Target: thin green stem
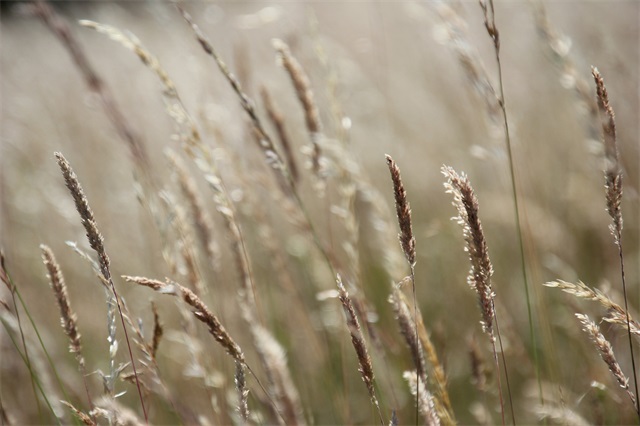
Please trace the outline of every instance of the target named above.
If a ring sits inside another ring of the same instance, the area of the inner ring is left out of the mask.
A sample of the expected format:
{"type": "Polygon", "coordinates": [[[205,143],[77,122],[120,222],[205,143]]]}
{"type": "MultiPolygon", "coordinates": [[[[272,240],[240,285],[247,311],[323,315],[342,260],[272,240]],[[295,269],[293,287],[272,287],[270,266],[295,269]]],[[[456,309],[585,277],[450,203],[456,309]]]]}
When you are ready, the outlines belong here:
{"type": "MultiPolygon", "coordinates": [[[[503,363],[503,367],[505,376],[505,380],[509,397],[509,402],[511,413],[512,421],[515,426],[516,424],[515,413],[509,377],[507,366],[506,358],[504,352],[500,329],[499,328],[498,318],[495,314],[494,318],[497,338],[499,343],[501,356],[503,363]]],[[[495,304],[492,300],[492,302],[494,313],[496,313],[495,304]]],[[[499,377],[501,372],[497,369],[496,373],[499,377]]],[[[503,415],[503,423],[504,421],[504,413],[503,415]]]]}
{"type": "Polygon", "coordinates": [[[487,14],[486,5],[481,5],[485,14],[485,25],[493,41],[498,74],[499,88],[499,105],[502,112],[506,146],[508,155],[511,184],[512,196],[514,204],[514,209],[520,258],[520,263],[523,279],[527,309],[529,329],[529,335],[533,353],[538,387],[539,399],[540,403],[544,405],[537,341],[534,331],[532,305],[529,289],[529,285],[526,267],[525,252],[518,195],[516,177],[510,133],[504,90],[503,75],[502,66],[500,56],[500,46],[499,33],[495,24],[495,12],[493,0],[489,0],[491,23],[487,14]]]}
{"type": "Polygon", "coordinates": [[[48,407],[55,418],[58,425],[62,424],[57,416],[42,387],[31,367],[27,362],[26,356],[21,352],[18,344],[15,340],[12,334],[9,326],[3,318],[2,323],[11,341],[17,352],[24,362],[28,367],[31,377],[33,383],[35,383],[43,398],[48,407]]]}
{"type": "MultiPolygon", "coordinates": [[[[417,302],[415,280],[415,266],[410,264],[411,274],[411,279],[412,289],[414,308],[414,320],[415,340],[420,346],[420,342],[418,336],[417,308],[417,302]]],[[[418,425],[419,417],[418,418],[419,413],[420,389],[419,383],[420,384],[419,370],[417,367],[416,372],[416,412],[415,410],[416,418],[416,426],[418,425]]],[[[425,388],[427,383],[424,383],[425,388]]]]}
{"type": "Polygon", "coordinates": [[[38,416],[42,419],[42,413],[39,400],[38,401],[37,393],[35,385],[35,376],[33,372],[31,361],[29,356],[29,352],[27,347],[21,320],[20,317],[18,306],[16,302],[16,296],[17,289],[12,282],[11,287],[11,295],[14,306],[16,310],[15,315],[17,322],[22,345],[24,350],[24,355],[23,359],[30,373],[32,390],[33,390],[35,400],[38,410],[38,416]]]}
{"type": "Polygon", "coordinates": [[[627,294],[625,270],[622,243],[622,237],[620,229],[616,230],[618,250],[621,272],[621,277],[626,315],[627,329],[628,333],[627,333],[629,344],[632,367],[636,399],[635,409],[640,421],[640,401],[637,400],[640,396],[638,392],[638,386],[636,368],[633,345],[631,335],[630,318],[627,294]]]}
{"type": "MultiPolygon", "coordinates": [[[[53,373],[65,399],[65,400],[70,401],[69,397],[64,386],[53,361],[45,345],[34,320],[29,311],[20,293],[16,287],[14,287],[19,300],[33,328],[47,360],[52,369],[53,373]]],[[[79,424],[79,422],[74,418],[74,423],[79,424]]],[[[86,386],[86,377],[82,376],[85,381],[86,386]]]]}

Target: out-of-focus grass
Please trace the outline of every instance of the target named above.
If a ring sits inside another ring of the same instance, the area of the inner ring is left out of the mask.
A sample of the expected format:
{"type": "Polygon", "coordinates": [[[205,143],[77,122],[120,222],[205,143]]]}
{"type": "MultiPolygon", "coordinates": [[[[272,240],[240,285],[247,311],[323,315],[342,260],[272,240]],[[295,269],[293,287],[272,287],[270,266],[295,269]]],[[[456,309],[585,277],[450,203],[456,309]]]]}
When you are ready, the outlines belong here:
{"type": "MultiPolygon", "coordinates": [[[[455,212],[442,188],[441,163],[467,172],[475,188],[495,270],[494,287],[508,345],[507,358],[519,422],[534,422],[533,406],[537,404],[507,165],[503,139],[487,122],[483,101],[474,94],[451,49],[440,42],[444,24],[428,5],[408,3],[282,4],[187,4],[190,11],[256,101],[259,85],[267,85],[285,116],[287,128],[297,148],[308,142],[302,114],[285,72],[275,64],[271,38],[286,39],[310,76],[328,136],[337,135],[330,104],[337,101],[352,125],[348,131],[349,148],[391,207],[392,193],[383,155],[389,152],[400,165],[412,208],[417,247],[416,285],[420,306],[449,376],[451,396],[459,422],[473,422],[470,405],[485,398],[471,385],[465,339],[480,332],[475,296],[465,283],[468,266],[459,227],[449,219],[455,212]],[[330,68],[324,68],[317,49],[326,57],[330,68]],[[334,82],[337,100],[328,94],[334,82]]],[[[72,394],[83,390],[60,326],[37,246],[50,244],[60,261],[79,320],[89,370],[106,369],[107,351],[104,299],[90,268],[64,244],[67,239],[86,247],[82,227],[53,160],[52,151],[62,151],[73,164],[93,208],[117,277],[122,274],[180,278],[163,263],[161,238],[152,220],[136,200],[129,154],[60,44],[36,18],[20,16],[11,9],[2,15],[2,119],[1,236],[8,266],[72,394]]],[[[145,140],[159,182],[170,183],[170,173],[162,153],[165,147],[179,148],[171,138],[174,126],[164,111],[159,83],[134,55],[102,36],[77,25],[77,19],[91,19],[132,31],[166,68],[208,143],[224,145],[235,156],[219,164],[240,211],[261,301],[273,332],[287,350],[290,366],[305,409],[319,423],[368,423],[374,420],[336,301],[315,302],[312,295],[335,285],[310,245],[279,218],[287,214],[263,190],[245,186],[256,169],[267,175],[236,98],[172,6],[166,4],[76,3],[63,7],[73,31],[138,134],[145,140]],[[296,299],[284,290],[260,239],[247,196],[278,223],[278,238],[294,281],[309,304],[311,324],[339,345],[325,348],[331,364],[307,347],[309,330],[290,323],[290,310],[296,299]]],[[[543,382],[563,391],[565,404],[595,422],[597,413],[587,404],[599,391],[589,387],[592,381],[604,382],[603,415],[606,423],[633,421],[633,415],[573,317],[575,309],[596,313],[596,308],[540,286],[550,279],[580,280],[605,289],[619,301],[618,257],[609,234],[597,141],[588,141],[584,115],[536,32],[531,6],[520,2],[497,5],[506,93],[523,214],[527,260],[534,296],[535,327],[540,339],[543,382]]],[[[621,156],[625,170],[624,235],[632,313],[639,305],[638,140],[638,3],[591,3],[581,4],[554,3],[547,5],[549,19],[569,38],[578,74],[589,81],[590,64],[603,71],[616,114],[621,156]]],[[[385,417],[397,408],[402,423],[412,422],[412,404],[400,372],[412,366],[387,302],[389,281],[382,270],[381,252],[364,223],[360,251],[364,292],[379,315],[378,325],[386,348],[387,363],[374,353],[374,368],[385,417]]],[[[215,418],[199,381],[185,377],[186,350],[168,334],[159,354],[160,371],[174,396],[211,420],[215,418]]],[[[2,332],[1,401],[18,422],[38,422],[27,372],[2,332]]],[[[235,272],[228,270],[216,280],[208,280],[210,306],[224,317],[231,333],[248,349],[251,341],[237,314],[235,272]]],[[[120,282],[116,283],[133,311],[150,324],[149,298],[157,299],[166,329],[180,330],[182,322],[171,302],[120,282]]],[[[324,239],[341,255],[342,226],[327,210],[335,191],[319,201],[306,182],[303,197],[324,239]]],[[[495,82],[491,48],[477,4],[455,6],[468,23],[469,39],[495,82]]],[[[207,358],[229,390],[231,364],[202,332],[207,358]]],[[[626,372],[630,365],[621,330],[604,327],[626,372]]],[[[152,401],[152,422],[177,421],[152,401]]],[[[228,243],[212,202],[208,203],[224,251],[228,243]]],[[[138,409],[133,388],[126,383],[125,405],[138,409]]],[[[258,409],[264,396],[253,381],[251,404],[258,409]]],[[[222,411],[229,411],[224,392],[215,393],[222,411]]],[[[211,198],[203,180],[198,176],[203,194],[211,198]]],[[[96,393],[100,392],[99,379],[92,376],[96,393]]]]}

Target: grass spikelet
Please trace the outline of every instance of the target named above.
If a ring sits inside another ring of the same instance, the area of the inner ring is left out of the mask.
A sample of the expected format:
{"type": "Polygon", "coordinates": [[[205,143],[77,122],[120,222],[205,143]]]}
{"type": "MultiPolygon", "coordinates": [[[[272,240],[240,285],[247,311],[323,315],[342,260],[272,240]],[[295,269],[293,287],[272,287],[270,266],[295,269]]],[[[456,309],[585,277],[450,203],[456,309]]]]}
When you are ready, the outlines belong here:
{"type": "Polygon", "coordinates": [[[106,417],[110,424],[133,426],[141,426],[148,423],[148,422],[141,420],[134,411],[124,405],[117,400],[112,398],[102,398],[99,402],[98,400],[96,409],[91,413],[97,417],[101,416],[106,417]]]}
{"type": "MultiPolygon", "coordinates": [[[[413,297],[414,308],[413,329],[415,336],[411,340],[418,342],[417,319],[418,304],[416,294],[415,275],[416,253],[416,244],[412,229],[411,214],[411,209],[401,177],[399,168],[391,156],[385,155],[386,160],[390,173],[394,189],[394,195],[397,219],[399,225],[400,233],[398,236],[403,252],[410,268],[410,275],[413,297]]],[[[426,372],[424,368],[424,357],[421,346],[413,347],[409,342],[409,338],[405,336],[410,347],[417,367],[416,374],[423,373],[423,381],[426,381],[426,372]]],[[[416,422],[418,415],[420,394],[420,389],[418,386],[417,390],[418,394],[416,400],[416,422]]],[[[408,327],[403,328],[401,323],[401,330],[406,331],[408,327]]]]}
{"type": "Polygon", "coordinates": [[[615,114],[609,102],[608,93],[602,77],[597,68],[593,67],[592,72],[595,81],[597,93],[597,102],[602,124],[604,148],[605,160],[605,177],[606,199],[607,210],[613,222],[610,228],[618,246],[621,242],[621,235],[623,224],[621,208],[622,194],[622,169],[620,165],[616,136],[615,114]]]}
{"type": "Polygon", "coordinates": [[[291,175],[263,125],[255,109],[254,103],[243,90],[241,85],[237,78],[232,74],[222,59],[215,50],[205,35],[196,24],[188,13],[178,6],[178,8],[183,17],[191,27],[197,39],[204,51],[214,59],[218,67],[225,77],[231,86],[233,90],[238,96],[242,107],[249,117],[258,137],[260,146],[264,153],[267,162],[273,169],[278,170],[288,185],[293,188],[291,175]]]}
{"type": "Polygon", "coordinates": [[[87,199],[75,173],[73,171],[70,165],[62,153],[56,152],[54,154],[65,180],[65,183],[71,194],[74,200],[76,208],[81,218],[82,223],[85,229],[87,238],[92,249],[97,253],[100,270],[106,280],[111,280],[110,261],[104,246],[104,240],[97,227],[93,212],[90,207],[87,199]]]}
{"type": "Polygon", "coordinates": [[[623,326],[628,329],[631,328],[631,333],[636,335],[640,334],[640,325],[627,311],[604,294],[600,290],[591,288],[581,281],[573,283],[560,280],[545,283],[544,285],[548,287],[561,289],[563,291],[576,297],[597,302],[607,310],[607,314],[602,320],[623,326]]]}
{"type": "Polygon", "coordinates": [[[86,376],[85,360],[82,351],[81,335],[78,330],[77,323],[77,317],[70,305],[66,284],[59,265],[51,249],[45,245],[41,245],[42,256],[44,264],[47,268],[49,281],[54,293],[60,312],[62,326],[70,342],[70,352],[73,353],[79,365],[79,371],[83,378],[85,388],[90,408],[93,405],[87,383],[86,376]]]}
{"type": "MultiPolygon", "coordinates": [[[[489,257],[488,248],[481,222],[478,215],[479,205],[473,189],[466,175],[458,175],[454,169],[443,165],[442,172],[447,179],[445,186],[447,192],[453,194],[454,198],[453,205],[458,209],[458,215],[456,219],[463,228],[463,234],[466,244],[465,249],[468,253],[471,266],[467,280],[469,286],[475,290],[478,296],[482,319],[481,323],[484,331],[489,338],[492,346],[502,418],[502,423],[505,424],[505,417],[498,357],[496,346],[496,334],[494,330],[494,321],[496,325],[497,335],[500,340],[499,330],[497,324],[491,278],[493,274],[493,267],[489,257]]],[[[513,423],[515,423],[515,414],[511,406],[513,423]]],[[[509,387],[508,376],[507,374],[507,387],[509,387]]],[[[511,403],[511,395],[509,391],[509,400],[511,403]]],[[[504,354],[501,350],[502,355],[504,363],[504,354]]]]}
{"type": "Polygon", "coordinates": [[[400,331],[406,343],[410,350],[417,373],[426,383],[426,362],[424,356],[424,350],[418,338],[415,323],[413,320],[408,306],[399,290],[395,289],[389,299],[392,305],[399,325],[400,331]]]}
{"type": "Polygon", "coordinates": [[[242,419],[243,419],[244,423],[248,422],[249,415],[248,402],[248,397],[249,391],[246,386],[246,382],[245,369],[246,366],[244,362],[236,359],[235,366],[235,375],[234,379],[238,393],[239,398],[238,405],[238,410],[242,419]]]}
{"type": "Polygon", "coordinates": [[[595,322],[591,321],[587,315],[576,313],[575,315],[582,325],[584,332],[590,337],[603,360],[607,365],[620,386],[625,390],[633,404],[635,407],[636,400],[634,395],[629,388],[629,380],[622,371],[615,357],[610,343],[600,332],[599,328],[595,322]]]}
{"type": "Polygon", "coordinates": [[[41,244],[42,258],[48,272],[48,277],[59,307],[62,320],[62,326],[70,341],[70,350],[75,356],[79,364],[84,368],[85,362],[82,352],[81,336],[77,327],[77,317],[71,308],[69,300],[65,281],[59,266],[51,249],[47,246],[41,244]]]}
{"type": "Polygon", "coordinates": [[[168,149],[165,153],[177,175],[180,188],[189,205],[193,221],[197,236],[201,245],[204,249],[208,260],[212,267],[216,271],[220,269],[220,249],[217,243],[213,237],[213,223],[211,218],[207,211],[194,179],[187,169],[184,163],[176,153],[168,149]]]}
{"type": "Polygon", "coordinates": [[[634,335],[640,340],[640,323],[627,316],[627,312],[621,309],[611,309],[606,316],[602,318],[605,321],[611,323],[616,324],[628,329],[634,335]],[[629,320],[629,322],[626,321],[629,320]]]}
{"type": "Polygon", "coordinates": [[[433,397],[426,387],[426,385],[422,378],[414,372],[407,371],[402,375],[408,383],[412,394],[417,398],[419,409],[427,426],[439,426],[441,423],[440,418],[437,416],[433,397]]]}
{"type": "Polygon", "coordinates": [[[413,235],[411,219],[411,209],[408,201],[406,192],[401,177],[399,168],[391,156],[385,155],[386,160],[391,176],[394,188],[394,195],[397,215],[400,232],[399,237],[400,243],[406,258],[413,271],[416,261],[416,246],[415,239],[413,235]]]}
{"type": "Polygon", "coordinates": [[[358,361],[360,366],[359,370],[365,383],[371,399],[379,414],[381,424],[384,425],[384,423],[375,391],[373,367],[356,313],[350,297],[343,284],[340,275],[337,275],[336,283],[337,282],[339,298],[342,304],[345,313],[347,324],[351,337],[352,343],[357,355],[358,361]]]}
{"type": "Polygon", "coordinates": [[[298,391],[291,377],[290,371],[287,362],[287,358],[284,349],[266,328],[253,321],[251,324],[251,330],[256,349],[261,359],[267,375],[274,398],[274,405],[277,411],[276,416],[278,420],[282,420],[284,425],[300,425],[305,424],[304,415],[298,391]]]}
{"type": "Polygon", "coordinates": [[[478,214],[478,202],[473,189],[465,174],[458,175],[454,169],[443,165],[442,172],[448,180],[445,184],[448,193],[453,194],[454,198],[453,204],[458,210],[457,222],[463,227],[463,233],[471,266],[467,281],[471,288],[478,294],[480,307],[483,320],[482,323],[483,329],[490,337],[491,341],[495,342],[493,327],[495,313],[493,301],[494,295],[491,284],[491,278],[493,274],[493,267],[489,257],[488,247],[478,214]]]}
{"type": "MultiPolygon", "coordinates": [[[[144,64],[154,72],[160,80],[164,88],[163,93],[167,107],[167,111],[180,130],[180,138],[186,152],[195,159],[195,163],[203,173],[206,180],[210,187],[214,192],[214,200],[218,211],[223,217],[227,228],[232,238],[234,261],[239,275],[242,288],[242,296],[248,304],[256,307],[255,290],[248,254],[233,203],[216,167],[210,148],[203,142],[194,120],[185,107],[172,80],[160,64],[156,57],[143,47],[139,41],[132,36],[128,36],[116,28],[90,21],[81,21],[81,24],[106,35],[134,52],[144,64]]],[[[203,46],[211,46],[187,13],[180,9],[184,17],[192,26],[203,46]]],[[[231,75],[232,79],[235,83],[234,87],[241,91],[238,81],[231,75]]],[[[226,65],[222,64],[223,69],[227,71],[226,65]]],[[[261,125],[256,114],[256,120],[261,125]]],[[[251,105],[251,111],[255,113],[251,105]]],[[[213,56],[218,59],[217,55],[213,56]]]]}
{"type": "Polygon", "coordinates": [[[132,156],[136,164],[146,176],[150,178],[148,155],[143,141],[133,130],[125,115],[121,111],[108,87],[90,63],[82,47],[78,42],[67,24],[46,1],[39,0],[34,3],[33,10],[42,20],[67,50],[90,90],[97,94],[108,118],[122,140],[126,142],[129,147],[132,156]]]}
{"type": "Polygon", "coordinates": [[[82,424],[89,426],[96,426],[97,424],[90,416],[83,412],[79,410],[74,406],[70,403],[65,401],[61,401],[61,403],[69,408],[76,418],[82,422],[82,424]]]}
{"type": "Polygon", "coordinates": [[[265,109],[271,122],[275,128],[282,148],[293,183],[297,183],[300,177],[297,164],[288,134],[286,130],[284,117],[280,111],[277,108],[268,90],[265,86],[261,86],[260,92],[265,109]]]}
{"type": "Polygon", "coordinates": [[[148,419],[141,389],[137,374],[135,363],[125,324],[119,297],[112,279],[110,269],[110,262],[104,246],[103,238],[97,227],[94,216],[87,199],[75,173],[66,159],[60,152],[56,152],[55,155],[67,186],[73,198],[91,247],[97,254],[101,273],[106,281],[108,281],[112,292],[119,312],[133,370],[136,377],[136,383],[141,405],[146,422],[148,419]]]}
{"type": "Polygon", "coordinates": [[[320,168],[321,150],[318,142],[321,132],[320,114],[316,103],[310,81],[306,73],[300,63],[292,54],[288,45],[280,39],[274,39],[272,42],[273,47],[279,54],[279,59],[287,72],[294,87],[296,94],[304,112],[306,126],[309,133],[312,144],[312,169],[315,175],[319,177],[321,172],[320,168]]]}
{"type": "Polygon", "coordinates": [[[213,314],[199,297],[189,289],[173,282],[169,283],[143,277],[127,276],[122,276],[125,281],[134,283],[151,288],[156,291],[166,294],[177,296],[194,309],[193,315],[199,320],[208,326],[209,331],[217,342],[223,346],[229,355],[237,361],[245,363],[244,354],[239,345],[235,342],[222,325],[217,317],[213,314]]]}
{"type": "Polygon", "coordinates": [[[206,325],[210,333],[214,338],[226,351],[235,361],[236,365],[235,376],[235,381],[239,399],[239,411],[245,423],[248,420],[249,412],[247,403],[249,390],[246,388],[245,371],[246,363],[244,354],[241,348],[229,334],[219,320],[216,315],[212,313],[204,303],[197,295],[187,288],[175,282],[165,283],[158,280],[150,279],[144,277],[124,276],[125,281],[134,283],[151,288],[156,291],[166,294],[177,296],[182,299],[185,303],[194,309],[193,313],[194,317],[206,325]]]}
{"type": "Polygon", "coordinates": [[[596,83],[597,102],[602,124],[605,162],[605,194],[607,210],[613,222],[609,228],[614,238],[614,242],[618,248],[618,253],[625,310],[627,314],[627,323],[629,348],[632,366],[632,371],[636,397],[636,411],[640,420],[640,403],[637,399],[640,394],[638,385],[636,368],[629,313],[622,238],[623,220],[621,206],[623,189],[622,188],[622,168],[620,164],[616,135],[615,114],[610,104],[607,90],[602,77],[597,68],[592,67],[592,74],[596,83]]]}

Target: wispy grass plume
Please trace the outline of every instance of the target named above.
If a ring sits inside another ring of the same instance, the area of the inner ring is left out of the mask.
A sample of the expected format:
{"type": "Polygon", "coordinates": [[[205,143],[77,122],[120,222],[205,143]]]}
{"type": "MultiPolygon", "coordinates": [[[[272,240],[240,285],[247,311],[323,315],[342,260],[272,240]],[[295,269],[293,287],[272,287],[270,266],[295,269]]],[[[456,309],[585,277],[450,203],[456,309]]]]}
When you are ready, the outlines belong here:
{"type": "Polygon", "coordinates": [[[584,331],[590,337],[603,360],[607,365],[620,386],[625,390],[631,401],[635,407],[636,399],[629,387],[629,380],[622,371],[615,357],[610,343],[601,333],[596,323],[590,320],[590,319],[587,315],[576,313],[575,315],[581,323],[584,331]]]}
{"type": "Polygon", "coordinates": [[[463,235],[466,242],[466,250],[469,256],[471,267],[467,279],[468,285],[477,292],[482,318],[482,326],[484,331],[488,336],[492,346],[501,407],[502,423],[505,424],[503,399],[501,386],[500,371],[496,346],[496,333],[493,328],[496,318],[494,299],[495,295],[492,288],[491,278],[493,274],[493,266],[489,257],[488,246],[478,214],[479,206],[475,193],[465,174],[459,175],[452,167],[442,166],[442,173],[447,179],[445,186],[447,192],[453,194],[454,198],[453,204],[458,211],[458,217],[455,218],[463,228],[463,235]]]}
{"type": "Polygon", "coordinates": [[[209,332],[214,338],[236,362],[235,382],[239,397],[239,411],[244,421],[248,421],[249,413],[247,405],[248,391],[246,384],[244,370],[246,366],[245,355],[241,348],[226,330],[216,315],[212,313],[209,309],[199,297],[189,289],[174,282],[165,283],[160,281],[143,277],[123,276],[126,281],[148,287],[161,293],[176,296],[180,298],[193,309],[193,316],[208,327],[209,332]]]}
{"type": "Polygon", "coordinates": [[[312,147],[311,161],[314,174],[317,178],[321,178],[321,150],[319,142],[321,135],[321,127],[319,110],[317,106],[309,78],[299,61],[293,56],[288,45],[283,41],[275,38],[272,42],[274,48],[279,54],[279,58],[283,66],[287,72],[294,87],[296,94],[304,112],[306,126],[310,136],[312,147]]]}
{"type": "Polygon", "coordinates": [[[368,352],[363,334],[351,299],[342,282],[340,275],[337,275],[337,282],[339,298],[344,310],[353,346],[356,352],[363,380],[365,383],[371,399],[379,414],[381,425],[385,424],[376,395],[374,384],[374,376],[372,363],[368,352]]]}
{"type": "Polygon", "coordinates": [[[627,323],[629,347],[632,365],[632,370],[636,399],[636,411],[640,420],[640,403],[637,399],[639,392],[636,367],[631,332],[623,250],[622,237],[623,220],[621,207],[622,197],[622,168],[620,164],[616,134],[615,115],[609,100],[608,93],[602,77],[597,68],[593,67],[592,72],[596,86],[598,108],[602,124],[605,162],[605,190],[607,211],[613,222],[609,228],[614,238],[614,241],[618,248],[618,252],[625,309],[627,313],[627,323]]]}
{"type": "Polygon", "coordinates": [[[137,375],[136,366],[131,347],[119,297],[112,279],[110,268],[110,261],[104,246],[104,240],[98,229],[94,216],[87,199],[76,175],[67,160],[60,152],[56,152],[55,155],[60,169],[65,180],[66,185],[72,196],[84,227],[90,246],[98,254],[98,262],[102,276],[108,282],[113,295],[119,312],[131,363],[136,379],[136,384],[145,421],[148,421],[148,419],[141,387],[137,375]]]}
{"type": "Polygon", "coordinates": [[[47,245],[41,245],[42,256],[44,264],[48,272],[48,277],[56,299],[60,312],[62,326],[70,342],[70,351],[74,354],[79,366],[79,371],[82,376],[87,397],[90,407],[93,408],[93,405],[86,378],[86,371],[85,360],[82,351],[81,335],[78,330],[77,320],[77,316],[71,307],[63,274],[52,250],[47,245]]]}

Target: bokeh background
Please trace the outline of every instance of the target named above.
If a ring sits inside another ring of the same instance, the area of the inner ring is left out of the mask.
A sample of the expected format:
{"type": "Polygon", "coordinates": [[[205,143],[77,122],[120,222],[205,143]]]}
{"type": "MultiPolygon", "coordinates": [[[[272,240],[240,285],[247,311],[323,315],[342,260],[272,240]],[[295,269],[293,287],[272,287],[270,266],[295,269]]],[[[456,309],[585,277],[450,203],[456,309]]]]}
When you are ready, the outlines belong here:
{"type": "MultiPolygon", "coordinates": [[[[465,283],[468,263],[450,194],[445,194],[440,168],[444,163],[467,173],[476,191],[495,272],[494,285],[504,330],[514,403],[519,423],[536,423],[538,400],[504,132],[457,54],[469,51],[494,87],[499,87],[493,47],[483,25],[482,11],[476,2],[242,2],[187,2],[183,4],[242,83],[247,93],[259,101],[259,87],[267,86],[283,115],[296,151],[308,143],[302,110],[270,41],[275,37],[286,41],[309,75],[327,136],[341,139],[392,211],[393,192],[383,154],[391,154],[400,167],[412,208],[417,247],[416,284],[419,304],[449,378],[451,398],[460,423],[499,422],[495,386],[483,393],[472,384],[467,342],[474,335],[489,363],[490,353],[480,330],[476,296],[465,283]]],[[[550,279],[583,280],[621,303],[620,271],[605,209],[601,149],[589,103],[575,91],[585,83],[591,103],[596,95],[589,68],[596,65],[604,76],[616,116],[619,148],[625,174],[623,210],[626,269],[632,313],[640,307],[638,192],[639,127],[640,4],[634,1],[536,2],[496,2],[506,103],[520,200],[527,270],[547,406],[567,407],[591,422],[626,423],[635,421],[633,410],[572,314],[578,311],[602,316],[601,307],[541,286],[550,279]],[[547,26],[540,25],[540,7],[546,9],[547,26]]],[[[51,245],[60,262],[79,321],[89,371],[107,368],[106,315],[104,296],[90,267],[64,243],[72,240],[87,249],[83,228],[53,157],[54,150],[63,152],[74,168],[90,200],[117,278],[122,274],[181,280],[181,271],[167,266],[167,243],[137,198],[132,159],[62,44],[23,3],[3,2],[1,22],[1,243],[9,270],[75,403],[82,407],[82,385],[62,329],[40,256],[39,244],[51,245]]],[[[175,179],[163,153],[168,146],[178,152],[173,121],[167,116],[158,79],[129,50],[76,22],[85,18],[130,31],[155,55],[172,79],[208,145],[225,148],[218,158],[220,170],[236,202],[249,247],[259,294],[274,334],[283,345],[309,421],[317,424],[375,422],[337,300],[322,298],[335,284],[312,245],[289,224],[235,94],[170,2],[54,2],[53,6],[64,18],[149,153],[156,178],[169,191],[176,191],[175,179]],[[258,229],[262,220],[272,221],[289,276],[303,295],[304,305],[291,293],[273,264],[258,229]],[[317,334],[326,334],[335,347],[317,349],[317,334]],[[298,315],[309,318],[308,327],[297,322],[298,315]]],[[[167,334],[157,361],[173,394],[200,416],[197,422],[213,424],[232,421],[214,410],[231,411],[232,363],[199,329],[211,375],[206,381],[188,373],[189,357],[181,337],[186,327],[172,300],[118,280],[116,284],[132,310],[150,327],[150,299],[157,301],[167,334]]],[[[384,417],[397,409],[401,423],[413,422],[412,399],[400,374],[412,364],[387,301],[390,278],[383,272],[384,254],[400,247],[382,245],[367,221],[366,205],[357,205],[361,282],[357,284],[369,301],[385,346],[385,357],[372,350],[384,417]]],[[[28,372],[4,329],[0,333],[1,402],[17,423],[52,422],[54,418],[37,412],[28,372]]],[[[209,290],[206,300],[257,365],[256,357],[236,303],[237,277],[232,267],[214,277],[207,265],[200,265],[209,290]]],[[[302,197],[323,240],[340,256],[344,227],[329,206],[336,202],[337,179],[330,179],[327,195],[320,200],[306,178],[302,197]]],[[[626,333],[605,323],[602,330],[611,340],[624,371],[631,375],[626,333]]],[[[191,166],[215,222],[225,267],[229,242],[202,176],[191,166]]],[[[151,422],[172,423],[180,421],[151,396],[151,422]]],[[[265,396],[252,378],[250,405],[265,412],[265,396]]],[[[122,382],[123,404],[139,411],[134,387],[122,382]]],[[[102,390],[98,375],[89,377],[96,395],[102,390]]],[[[0,298],[11,301],[7,288],[0,289],[0,298]]],[[[119,356],[124,363],[126,351],[121,340],[119,356]]]]}

